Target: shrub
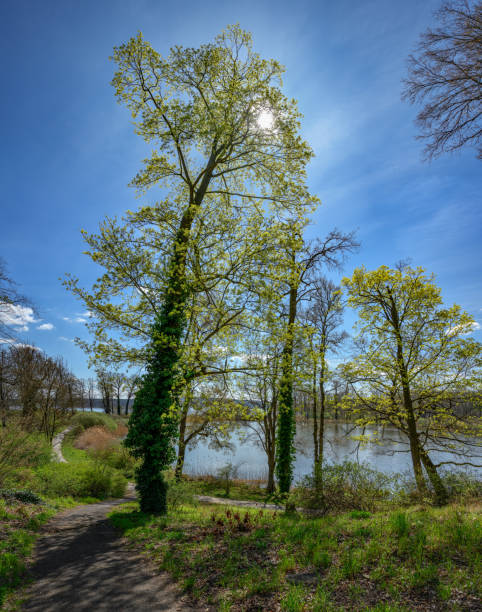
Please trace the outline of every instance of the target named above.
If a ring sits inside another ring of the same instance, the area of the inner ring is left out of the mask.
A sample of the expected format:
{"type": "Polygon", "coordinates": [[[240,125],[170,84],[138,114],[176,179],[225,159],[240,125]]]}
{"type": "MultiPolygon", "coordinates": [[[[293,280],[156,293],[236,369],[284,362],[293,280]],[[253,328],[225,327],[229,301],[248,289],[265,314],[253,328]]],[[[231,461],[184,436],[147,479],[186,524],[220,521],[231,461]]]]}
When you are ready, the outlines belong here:
{"type": "Polygon", "coordinates": [[[100,413],[76,413],[71,422],[74,426],[76,425],[80,426],[84,430],[93,427],[103,427],[113,432],[117,429],[118,424],[115,419],[114,419],[108,415],[100,413]]]}
{"type": "Polygon", "coordinates": [[[233,480],[237,478],[239,467],[238,465],[233,465],[232,463],[228,463],[217,470],[217,477],[220,482],[222,482],[225,490],[225,497],[229,497],[231,485],[233,480]]]}
{"type": "Polygon", "coordinates": [[[79,449],[97,451],[105,450],[112,442],[114,438],[113,434],[103,427],[95,426],[84,430],[73,443],[74,447],[79,449]]]}
{"type": "Polygon", "coordinates": [[[0,487],[4,486],[7,481],[11,480],[19,468],[26,468],[45,464],[49,462],[51,458],[51,448],[47,441],[42,435],[25,431],[16,423],[11,423],[5,428],[0,428],[0,487]]]}
{"type": "Polygon", "coordinates": [[[167,502],[168,508],[172,511],[176,511],[181,505],[194,505],[194,498],[192,489],[188,482],[182,480],[178,482],[174,480],[168,482],[167,502]]]}
{"type": "Polygon", "coordinates": [[[377,509],[381,502],[391,499],[392,495],[393,477],[377,471],[364,464],[346,461],[341,464],[335,465],[324,464],[322,468],[317,467],[313,474],[302,479],[295,490],[294,494],[297,505],[308,508],[319,509],[325,512],[330,511],[344,511],[349,510],[372,511],[377,509]]]}
{"type": "MultiPolygon", "coordinates": [[[[482,495],[482,482],[476,472],[469,470],[452,470],[446,469],[440,470],[439,474],[446,489],[448,494],[448,501],[455,501],[463,503],[479,499],[482,495]]],[[[422,501],[431,502],[430,496],[434,494],[429,488],[428,492],[428,496],[425,500],[421,500],[412,472],[405,472],[402,474],[397,475],[394,487],[395,497],[398,504],[403,505],[410,505],[418,501],[422,501]]],[[[430,483],[426,484],[430,487],[430,483]]]]}
{"type": "Polygon", "coordinates": [[[121,444],[114,443],[106,448],[99,450],[91,450],[90,455],[95,459],[115,469],[120,471],[128,478],[133,478],[137,461],[131,454],[126,447],[121,444]]]}
{"type": "Polygon", "coordinates": [[[440,475],[449,495],[449,500],[466,501],[476,499],[480,499],[482,496],[482,483],[480,477],[474,472],[469,470],[465,471],[460,470],[453,471],[443,470],[440,475]]]}

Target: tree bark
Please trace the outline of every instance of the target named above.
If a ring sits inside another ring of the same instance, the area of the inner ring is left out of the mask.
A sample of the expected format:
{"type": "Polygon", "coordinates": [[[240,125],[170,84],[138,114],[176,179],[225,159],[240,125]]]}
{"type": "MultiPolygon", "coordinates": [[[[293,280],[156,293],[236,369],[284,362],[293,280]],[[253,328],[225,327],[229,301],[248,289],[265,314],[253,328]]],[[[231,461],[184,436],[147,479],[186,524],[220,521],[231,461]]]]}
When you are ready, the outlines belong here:
{"type": "Polygon", "coordinates": [[[318,446],[318,460],[320,467],[323,463],[324,443],[324,430],[325,408],[326,400],[324,382],[325,374],[326,370],[325,363],[324,352],[322,352],[321,357],[320,380],[319,379],[320,397],[319,437],[318,446]]]}
{"type": "Polygon", "coordinates": [[[279,412],[277,442],[277,473],[280,493],[289,493],[292,481],[294,452],[293,444],[296,427],[293,408],[293,363],[294,329],[297,307],[298,288],[295,282],[290,285],[289,300],[289,309],[287,335],[282,357],[282,370],[279,391],[279,412]]]}
{"type": "Polygon", "coordinates": [[[318,446],[318,428],[317,405],[317,396],[316,373],[316,360],[314,360],[313,367],[312,396],[313,394],[313,430],[314,452],[314,460],[315,466],[318,462],[319,457],[318,446]]]}
{"type": "Polygon", "coordinates": [[[420,456],[435,494],[435,503],[440,506],[447,504],[448,500],[448,493],[439,475],[435,466],[431,460],[427,452],[423,449],[421,449],[420,456]]]}

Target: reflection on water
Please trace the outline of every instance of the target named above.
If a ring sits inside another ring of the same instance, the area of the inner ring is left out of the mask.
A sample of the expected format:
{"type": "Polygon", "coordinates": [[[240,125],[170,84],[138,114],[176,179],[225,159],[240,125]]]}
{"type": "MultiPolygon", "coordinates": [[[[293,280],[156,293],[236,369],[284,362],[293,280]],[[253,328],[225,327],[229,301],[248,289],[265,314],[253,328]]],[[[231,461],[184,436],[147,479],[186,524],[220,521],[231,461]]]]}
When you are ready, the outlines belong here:
{"type": "MultiPolygon", "coordinates": [[[[397,429],[389,427],[379,428],[372,426],[365,429],[365,434],[376,433],[384,444],[374,444],[360,445],[351,436],[359,435],[364,432],[361,428],[354,429],[352,424],[340,423],[325,423],[325,457],[328,462],[341,463],[346,459],[354,461],[367,462],[371,467],[386,473],[399,473],[411,469],[411,460],[405,438],[397,429]]],[[[256,442],[247,426],[241,426],[231,437],[231,449],[217,450],[210,448],[208,442],[202,440],[193,448],[188,447],[185,462],[185,474],[215,474],[219,468],[229,463],[239,466],[238,477],[251,479],[267,477],[266,456],[263,450],[256,442]]],[[[295,444],[297,453],[294,468],[294,481],[305,475],[311,473],[314,451],[312,427],[308,424],[298,423],[295,444]]],[[[435,463],[452,459],[450,453],[434,453],[430,454],[435,463]]]]}

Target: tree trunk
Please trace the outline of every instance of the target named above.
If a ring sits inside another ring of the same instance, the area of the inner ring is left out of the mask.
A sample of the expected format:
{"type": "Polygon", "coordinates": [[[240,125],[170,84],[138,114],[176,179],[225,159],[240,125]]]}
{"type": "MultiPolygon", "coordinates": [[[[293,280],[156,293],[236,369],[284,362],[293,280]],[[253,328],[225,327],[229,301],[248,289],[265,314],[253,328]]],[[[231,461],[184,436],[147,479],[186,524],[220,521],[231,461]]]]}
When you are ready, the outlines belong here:
{"type": "Polygon", "coordinates": [[[448,501],[448,493],[439,475],[435,466],[424,449],[420,449],[420,456],[435,494],[435,501],[436,505],[441,506],[446,505],[448,501]]]}
{"type": "Polygon", "coordinates": [[[316,376],[316,361],[314,361],[313,368],[312,394],[313,396],[313,430],[314,452],[314,461],[315,465],[317,464],[319,459],[318,438],[318,428],[317,405],[317,399],[316,376]]]}
{"type": "Polygon", "coordinates": [[[143,460],[137,472],[137,482],[141,511],[151,513],[167,514],[167,484],[164,479],[163,472],[171,463],[174,453],[173,443],[179,432],[178,416],[172,413],[172,390],[175,382],[185,324],[186,303],[188,298],[188,289],[186,285],[186,261],[192,226],[209,184],[216,164],[217,146],[215,141],[198,190],[191,191],[189,204],[184,212],[174,241],[170,264],[167,274],[166,290],[162,302],[162,307],[152,327],[151,340],[152,353],[147,364],[146,372],[134,402],[126,444],[134,449],[136,455],[143,460]]]}
{"type": "Polygon", "coordinates": [[[324,383],[325,373],[325,364],[324,353],[321,356],[321,364],[319,385],[320,389],[320,417],[319,430],[318,453],[318,461],[321,468],[323,462],[324,444],[324,430],[325,408],[326,400],[324,383]]]}
{"type": "Polygon", "coordinates": [[[175,471],[175,477],[176,481],[180,481],[182,475],[185,457],[186,444],[185,441],[185,436],[187,420],[187,410],[183,410],[180,421],[179,430],[179,435],[178,452],[175,471]]]}
{"type": "Polygon", "coordinates": [[[267,489],[267,493],[270,494],[274,493],[275,489],[275,481],[274,477],[276,460],[275,462],[275,449],[273,448],[268,456],[268,476],[267,489]]]}
{"type": "Polygon", "coordinates": [[[415,478],[419,494],[422,495],[426,492],[426,485],[423,473],[420,454],[420,446],[412,400],[407,369],[404,359],[403,350],[403,344],[398,313],[395,303],[389,290],[391,306],[391,322],[394,328],[397,345],[397,355],[398,373],[400,377],[403,394],[403,402],[406,414],[411,455],[415,478]]]}
{"type": "Polygon", "coordinates": [[[293,362],[294,328],[297,306],[297,284],[291,283],[289,297],[289,311],[286,342],[283,350],[282,361],[282,370],[279,388],[279,407],[276,466],[280,493],[289,493],[293,475],[294,445],[293,445],[296,428],[293,407],[293,362]]]}

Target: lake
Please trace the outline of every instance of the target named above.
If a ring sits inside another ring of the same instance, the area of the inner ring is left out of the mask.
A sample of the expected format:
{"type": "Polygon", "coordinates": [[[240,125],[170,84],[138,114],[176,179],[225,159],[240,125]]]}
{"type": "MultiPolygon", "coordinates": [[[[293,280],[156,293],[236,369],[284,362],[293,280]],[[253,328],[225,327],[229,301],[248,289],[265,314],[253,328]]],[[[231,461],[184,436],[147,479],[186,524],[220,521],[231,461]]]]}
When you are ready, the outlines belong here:
{"type": "MultiPolygon", "coordinates": [[[[396,428],[386,427],[380,431],[384,441],[383,445],[370,444],[360,445],[349,436],[362,434],[362,429],[353,429],[353,425],[348,423],[331,423],[325,423],[325,457],[328,462],[340,463],[347,459],[353,461],[366,462],[373,468],[385,473],[400,473],[412,469],[411,459],[403,437],[396,428]]],[[[207,440],[200,440],[195,447],[187,449],[184,472],[191,475],[214,474],[229,462],[238,467],[238,477],[250,479],[267,479],[266,456],[262,448],[256,442],[253,436],[248,436],[250,429],[245,425],[241,425],[231,436],[232,450],[225,449],[219,450],[210,448],[207,440]]],[[[314,448],[311,424],[298,423],[295,443],[297,452],[294,467],[294,481],[312,472],[314,448]]],[[[435,463],[452,459],[450,453],[434,453],[429,454],[435,463]]],[[[366,432],[377,431],[377,427],[366,428],[366,432]]],[[[478,473],[482,474],[479,468],[478,473]]]]}

